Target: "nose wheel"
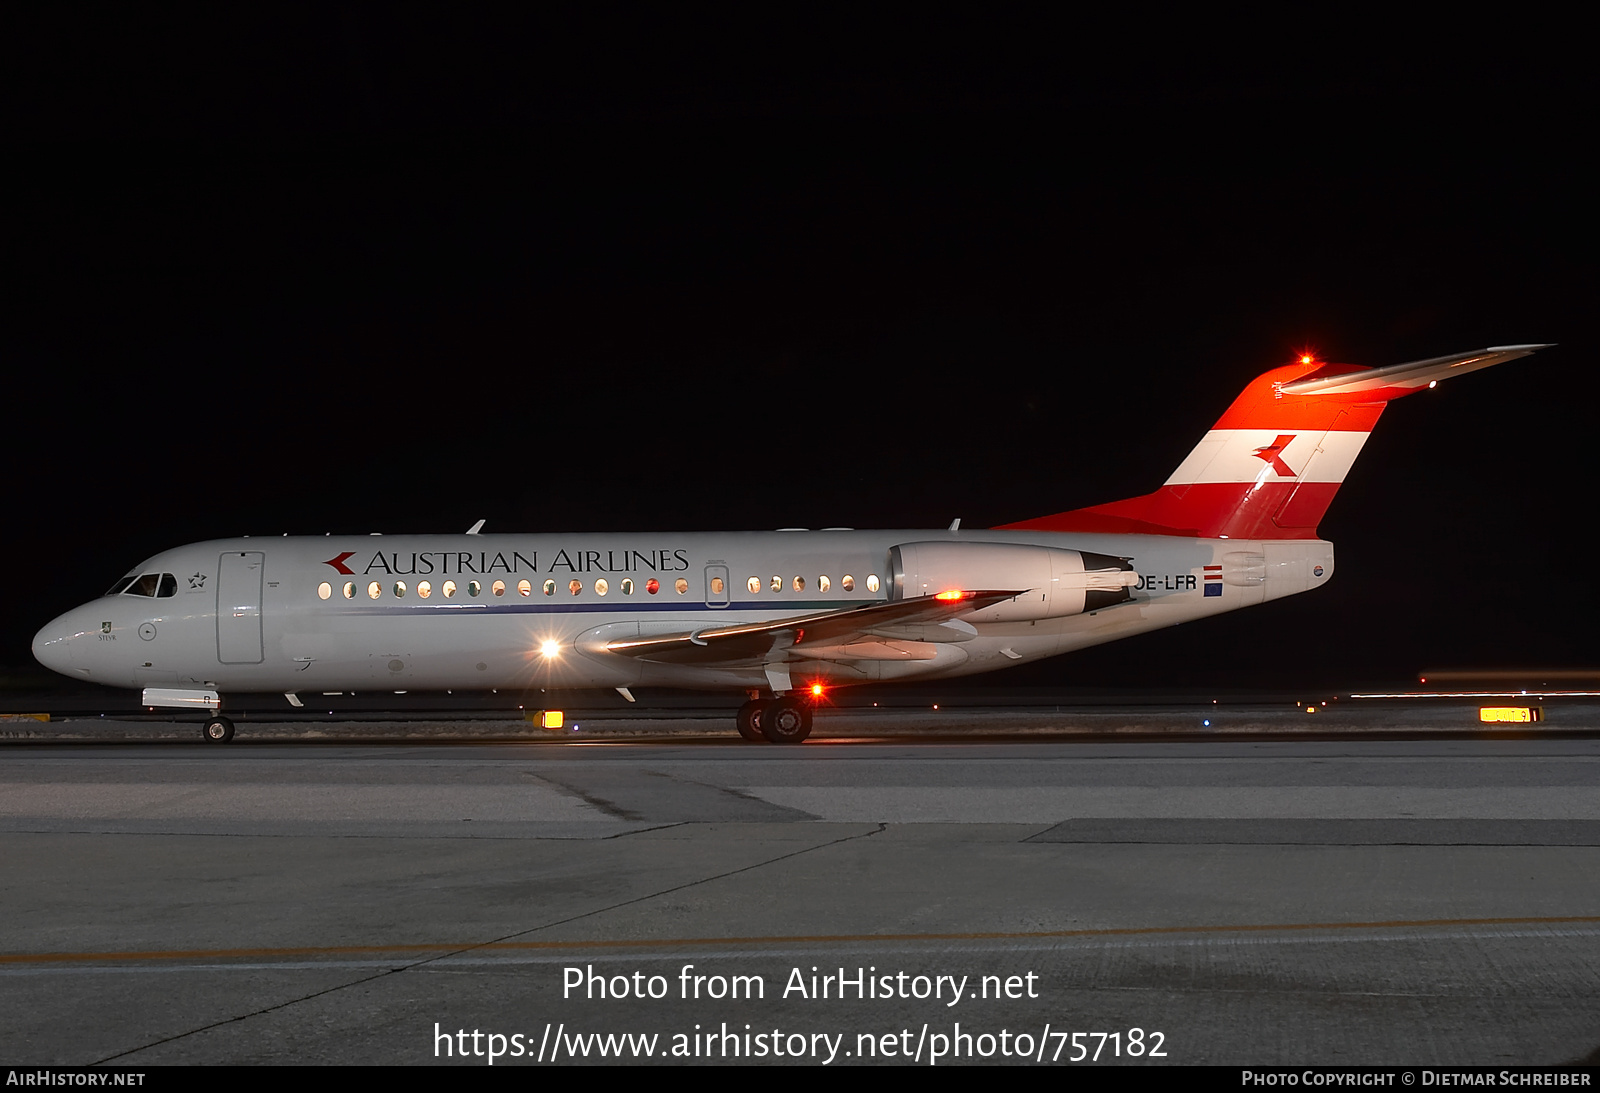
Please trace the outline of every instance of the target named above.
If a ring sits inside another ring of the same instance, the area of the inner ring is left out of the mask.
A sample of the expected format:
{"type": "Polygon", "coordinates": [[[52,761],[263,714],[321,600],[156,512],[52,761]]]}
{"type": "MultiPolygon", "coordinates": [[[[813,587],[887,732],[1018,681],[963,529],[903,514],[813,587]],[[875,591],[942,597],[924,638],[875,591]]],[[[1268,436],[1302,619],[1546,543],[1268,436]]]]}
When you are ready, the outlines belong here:
{"type": "Polygon", "coordinates": [[[230,743],[234,736],[234,726],[230,719],[219,715],[207,720],[202,729],[203,740],[213,743],[230,743]]]}

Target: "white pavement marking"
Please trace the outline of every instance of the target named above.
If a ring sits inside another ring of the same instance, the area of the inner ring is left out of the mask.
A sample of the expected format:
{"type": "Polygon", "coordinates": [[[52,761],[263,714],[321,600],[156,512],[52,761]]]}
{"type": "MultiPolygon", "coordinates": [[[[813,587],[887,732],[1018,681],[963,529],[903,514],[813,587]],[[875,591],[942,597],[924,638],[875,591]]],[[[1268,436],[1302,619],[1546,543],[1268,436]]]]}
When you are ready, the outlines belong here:
{"type": "Polygon", "coordinates": [[[1546,819],[1575,820],[1600,819],[1600,787],[1585,786],[1435,788],[1404,786],[1125,787],[860,787],[758,786],[742,788],[750,795],[830,821],[904,823],[1052,823],[1072,819],[1546,819]]]}
{"type": "Polygon", "coordinates": [[[95,820],[166,820],[430,822],[481,821],[615,821],[615,817],[581,800],[541,785],[426,785],[189,783],[185,784],[76,782],[72,783],[0,783],[0,818],[95,820]]]}
{"type": "MultiPolygon", "coordinates": [[[[1152,936],[1101,935],[1054,938],[1027,937],[956,940],[934,937],[921,941],[896,938],[882,943],[860,938],[836,942],[820,941],[795,945],[720,947],[706,943],[671,946],[664,951],[610,948],[602,944],[590,949],[575,943],[566,951],[551,953],[512,952],[438,957],[401,953],[387,959],[342,959],[191,963],[47,964],[0,967],[0,979],[74,975],[125,975],[398,968],[411,972],[445,972],[460,968],[568,964],[580,961],[681,963],[691,957],[697,960],[826,958],[846,961],[885,954],[1050,953],[1077,951],[1302,947],[1325,945],[1426,944],[1536,940],[1545,943],[1600,938],[1600,928],[1567,926],[1512,927],[1484,926],[1451,928],[1427,926],[1376,929],[1357,925],[1345,932],[1321,928],[1286,934],[1240,927],[1237,933],[1178,932],[1152,936]]],[[[1593,947],[1580,950],[1587,960],[1593,947]]]]}

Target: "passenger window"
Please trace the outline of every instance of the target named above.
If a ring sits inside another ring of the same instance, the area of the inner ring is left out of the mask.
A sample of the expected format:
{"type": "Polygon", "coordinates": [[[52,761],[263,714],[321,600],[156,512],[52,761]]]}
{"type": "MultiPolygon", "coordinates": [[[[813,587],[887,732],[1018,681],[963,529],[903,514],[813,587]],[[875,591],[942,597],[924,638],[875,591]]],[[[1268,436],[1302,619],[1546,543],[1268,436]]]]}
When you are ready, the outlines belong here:
{"type": "Polygon", "coordinates": [[[685,595],[688,591],[688,581],[684,578],[679,577],[675,582],[675,590],[680,595],[685,595]]]}
{"type": "Polygon", "coordinates": [[[353,582],[346,582],[343,587],[343,595],[347,600],[354,599],[356,592],[356,587],[353,582]]]}
{"type": "Polygon", "coordinates": [[[519,581],[517,587],[519,594],[523,597],[530,597],[532,590],[531,584],[528,580],[524,579],[519,581]]]}
{"type": "Polygon", "coordinates": [[[880,586],[879,578],[874,574],[869,574],[866,584],[869,592],[875,593],[879,590],[880,586]]]}
{"type": "Polygon", "coordinates": [[[447,579],[441,587],[441,593],[446,598],[453,598],[457,590],[456,583],[447,579]]]}
{"type": "Polygon", "coordinates": [[[332,596],[332,589],[329,582],[321,582],[318,587],[317,592],[320,599],[327,600],[332,596]]]}
{"type": "Polygon", "coordinates": [[[554,579],[546,579],[542,585],[543,594],[547,596],[553,596],[556,589],[556,583],[554,579]]]}
{"type": "Polygon", "coordinates": [[[710,582],[711,594],[718,596],[723,595],[725,586],[723,578],[719,577],[712,577],[710,582]]]}
{"type": "Polygon", "coordinates": [[[647,579],[645,587],[648,594],[652,595],[656,595],[660,588],[660,584],[658,580],[654,578],[647,579]]]}
{"type": "Polygon", "coordinates": [[[581,593],[583,586],[580,580],[574,579],[569,582],[569,593],[575,597],[581,593]]]}
{"type": "Polygon", "coordinates": [[[630,579],[625,579],[621,582],[620,589],[623,595],[632,595],[634,591],[634,582],[630,579]]]}
{"type": "Polygon", "coordinates": [[[398,598],[403,598],[406,593],[406,586],[404,582],[395,582],[393,589],[394,595],[398,598]]]}
{"type": "Polygon", "coordinates": [[[751,576],[747,582],[747,588],[751,594],[759,594],[762,586],[759,577],[751,576]]]}
{"type": "Polygon", "coordinates": [[[468,587],[468,595],[473,598],[478,598],[481,594],[482,589],[480,583],[476,581],[470,581],[468,587]]]}
{"type": "Polygon", "coordinates": [[[382,593],[381,584],[375,581],[369,584],[367,591],[370,599],[375,600],[380,598],[382,593]]]}
{"type": "Polygon", "coordinates": [[[129,575],[118,580],[105,595],[109,596],[114,596],[122,593],[137,579],[137,575],[129,575]]]}
{"type": "Polygon", "coordinates": [[[826,575],[822,575],[818,577],[818,590],[825,593],[830,591],[831,583],[830,578],[826,575]]]}
{"type": "Polygon", "coordinates": [[[177,582],[175,576],[169,573],[162,573],[160,579],[158,597],[165,598],[174,596],[177,589],[177,582]]]}
{"type": "Polygon", "coordinates": [[[781,592],[783,588],[783,581],[781,576],[775,575],[771,578],[770,587],[773,592],[781,592]]]}
{"type": "Polygon", "coordinates": [[[594,589],[597,595],[602,596],[607,595],[609,588],[608,581],[603,578],[595,580],[594,589]]]}
{"type": "Polygon", "coordinates": [[[419,598],[426,599],[430,597],[432,589],[431,583],[427,581],[422,581],[417,584],[417,594],[419,598]]]}
{"type": "Polygon", "coordinates": [[[805,578],[797,575],[793,579],[793,590],[797,592],[804,591],[806,586],[805,578]]]}
{"type": "Polygon", "coordinates": [[[500,597],[505,594],[506,588],[504,581],[500,580],[496,580],[492,586],[493,596],[500,597]]]}
{"type": "Polygon", "coordinates": [[[855,587],[855,581],[852,575],[846,574],[841,581],[841,586],[843,591],[850,592],[854,591],[855,587]]]}

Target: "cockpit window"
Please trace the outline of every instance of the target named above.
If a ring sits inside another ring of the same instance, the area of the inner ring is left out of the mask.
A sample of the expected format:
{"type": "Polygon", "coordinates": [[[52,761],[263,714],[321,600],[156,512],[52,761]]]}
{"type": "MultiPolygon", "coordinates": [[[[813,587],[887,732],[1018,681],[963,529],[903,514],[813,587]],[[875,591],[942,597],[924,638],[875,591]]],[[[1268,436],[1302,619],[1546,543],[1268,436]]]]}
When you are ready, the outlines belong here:
{"type": "MultiPolygon", "coordinates": [[[[126,585],[121,589],[121,594],[149,597],[155,597],[161,585],[162,574],[152,573],[146,573],[130,579],[126,585]]],[[[172,587],[175,592],[176,585],[174,580],[172,587]]],[[[165,595],[172,595],[168,591],[165,595]]]]}
{"type": "Polygon", "coordinates": [[[175,596],[177,589],[177,581],[174,575],[169,573],[148,573],[121,578],[107,593],[108,596],[122,594],[163,598],[175,596]]]}

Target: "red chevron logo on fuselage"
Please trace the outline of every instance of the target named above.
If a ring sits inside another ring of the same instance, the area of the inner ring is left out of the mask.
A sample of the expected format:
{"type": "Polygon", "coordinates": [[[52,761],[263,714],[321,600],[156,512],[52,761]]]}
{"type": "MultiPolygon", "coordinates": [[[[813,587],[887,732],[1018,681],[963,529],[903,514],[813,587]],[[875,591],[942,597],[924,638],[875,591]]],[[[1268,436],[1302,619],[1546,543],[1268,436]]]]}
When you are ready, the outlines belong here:
{"type": "Polygon", "coordinates": [[[1276,473],[1283,477],[1297,477],[1296,473],[1281,459],[1281,453],[1295,438],[1295,434],[1278,435],[1272,444],[1255,450],[1252,454],[1270,464],[1276,473]]]}
{"type": "Polygon", "coordinates": [[[347,559],[353,556],[355,552],[342,552],[334,558],[326,561],[322,564],[327,564],[333,567],[341,574],[348,575],[352,575],[353,571],[344,564],[347,559]]]}

